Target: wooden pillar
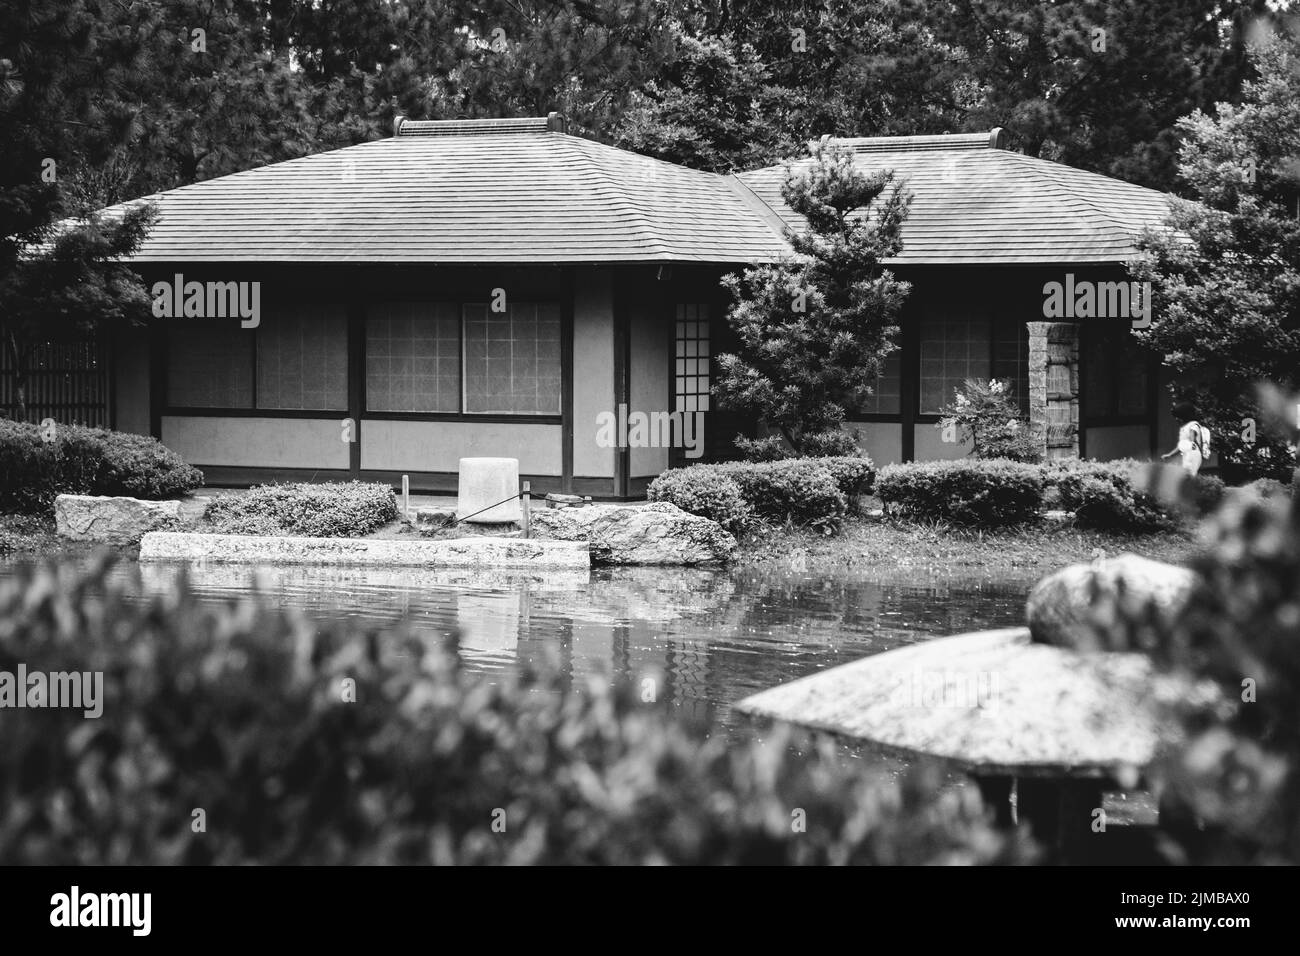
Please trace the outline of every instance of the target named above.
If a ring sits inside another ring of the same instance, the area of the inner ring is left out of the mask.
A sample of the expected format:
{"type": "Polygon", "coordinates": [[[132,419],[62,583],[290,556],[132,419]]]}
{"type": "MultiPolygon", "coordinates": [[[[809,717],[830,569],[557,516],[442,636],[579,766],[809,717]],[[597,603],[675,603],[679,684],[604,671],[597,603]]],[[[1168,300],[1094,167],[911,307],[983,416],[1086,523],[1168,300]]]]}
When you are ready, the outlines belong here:
{"type": "Polygon", "coordinates": [[[1079,337],[1077,323],[1032,321],[1028,323],[1028,375],[1031,424],[1035,429],[1046,457],[1051,458],[1077,457],[1079,453],[1079,337]]]}

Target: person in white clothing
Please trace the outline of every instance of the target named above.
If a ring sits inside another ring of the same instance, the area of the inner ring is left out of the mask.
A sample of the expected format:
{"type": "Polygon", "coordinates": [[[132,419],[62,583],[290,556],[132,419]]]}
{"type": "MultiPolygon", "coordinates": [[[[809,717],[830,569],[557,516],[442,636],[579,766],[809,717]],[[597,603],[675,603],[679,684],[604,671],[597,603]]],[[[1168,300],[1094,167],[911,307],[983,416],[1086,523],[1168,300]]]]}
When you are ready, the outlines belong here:
{"type": "Polygon", "coordinates": [[[1180,424],[1177,447],[1161,457],[1166,459],[1180,453],[1183,469],[1193,476],[1197,475],[1201,466],[1210,454],[1211,431],[1197,421],[1197,410],[1190,402],[1177,402],[1173,408],[1173,415],[1180,424]]]}

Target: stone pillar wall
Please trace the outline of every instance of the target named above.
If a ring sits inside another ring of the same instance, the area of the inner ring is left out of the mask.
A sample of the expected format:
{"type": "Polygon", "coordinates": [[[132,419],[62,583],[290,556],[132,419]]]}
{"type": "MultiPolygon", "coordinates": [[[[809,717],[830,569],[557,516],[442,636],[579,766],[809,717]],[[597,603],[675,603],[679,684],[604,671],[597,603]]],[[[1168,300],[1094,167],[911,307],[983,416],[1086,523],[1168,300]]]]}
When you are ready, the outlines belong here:
{"type": "Polygon", "coordinates": [[[1030,420],[1048,458],[1059,458],[1079,456],[1079,336],[1077,323],[1033,321],[1027,323],[1029,340],[1028,368],[1030,420]]]}

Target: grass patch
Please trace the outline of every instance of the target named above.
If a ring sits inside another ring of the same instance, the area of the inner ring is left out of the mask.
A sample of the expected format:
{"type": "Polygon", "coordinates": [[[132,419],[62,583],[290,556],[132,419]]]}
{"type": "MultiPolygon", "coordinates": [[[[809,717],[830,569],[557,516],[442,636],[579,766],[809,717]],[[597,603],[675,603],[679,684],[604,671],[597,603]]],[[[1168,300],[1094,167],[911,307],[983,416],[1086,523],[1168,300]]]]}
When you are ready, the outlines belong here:
{"type": "Polygon", "coordinates": [[[768,525],[753,529],[741,536],[734,565],[743,568],[790,565],[793,555],[808,572],[829,572],[849,569],[876,572],[902,571],[952,572],[956,574],[988,573],[1006,577],[1034,579],[1067,565],[1127,551],[1174,564],[1187,564],[1200,550],[1193,532],[1180,528],[1145,534],[1079,529],[1068,523],[1048,522],[994,530],[964,528],[941,522],[923,523],[876,517],[848,518],[838,536],[829,537],[810,529],[768,525]]]}

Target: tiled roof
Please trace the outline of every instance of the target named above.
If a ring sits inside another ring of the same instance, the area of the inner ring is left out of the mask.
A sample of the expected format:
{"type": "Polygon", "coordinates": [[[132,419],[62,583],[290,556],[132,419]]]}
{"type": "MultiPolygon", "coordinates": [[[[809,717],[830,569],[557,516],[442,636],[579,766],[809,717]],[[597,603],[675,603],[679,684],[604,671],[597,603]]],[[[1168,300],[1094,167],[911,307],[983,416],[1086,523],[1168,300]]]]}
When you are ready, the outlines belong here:
{"type": "Polygon", "coordinates": [[[544,120],[404,122],[395,137],[237,173],[152,196],[162,214],[135,261],[284,261],[494,263],[682,261],[741,262],[770,259],[786,249],[783,238],[724,177],[663,162],[559,132],[544,120]]]}
{"type": "MultiPolygon", "coordinates": [[[[1135,253],[1134,241],[1146,225],[1157,226],[1169,212],[1166,194],[1086,171],[990,146],[997,138],[989,133],[964,135],[838,140],[855,150],[860,167],[871,170],[890,168],[915,196],[903,232],[904,249],[894,261],[900,264],[1070,264],[1124,262],[1135,253]]],[[[791,228],[798,228],[802,221],[780,198],[784,167],[775,166],[738,175],[791,228]]],[[[796,171],[810,162],[794,163],[796,171]]]]}
{"type": "MultiPolygon", "coordinates": [[[[395,137],[224,176],[152,196],[162,215],[134,261],[518,263],[695,261],[728,263],[768,261],[788,251],[782,228],[802,225],[779,196],[785,169],[778,166],[727,177],[693,170],[565,134],[562,117],[463,121],[399,121],[395,137]]],[[[1122,261],[1132,256],[1135,235],[1165,217],[1165,195],[1113,179],[999,149],[997,130],[990,133],[839,140],[855,150],[864,168],[893,168],[915,196],[899,264],[1073,263],[1122,261]]]]}

